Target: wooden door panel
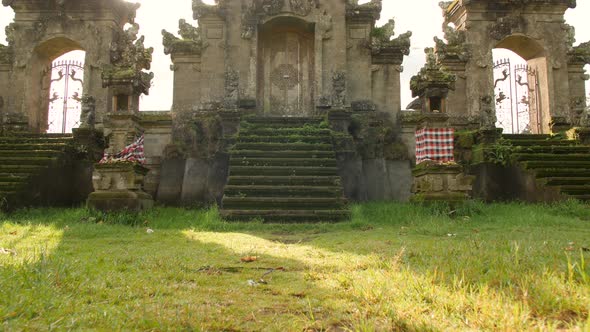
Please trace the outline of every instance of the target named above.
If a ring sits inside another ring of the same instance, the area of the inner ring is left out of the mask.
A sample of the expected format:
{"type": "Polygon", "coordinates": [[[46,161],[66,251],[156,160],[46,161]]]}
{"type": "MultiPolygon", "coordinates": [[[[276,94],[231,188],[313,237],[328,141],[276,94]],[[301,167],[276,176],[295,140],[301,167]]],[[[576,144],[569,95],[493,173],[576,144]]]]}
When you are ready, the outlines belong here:
{"type": "Polygon", "coordinates": [[[307,116],[311,111],[311,103],[313,96],[311,80],[313,67],[313,39],[297,32],[287,31],[277,31],[264,41],[262,53],[264,70],[263,95],[265,113],[273,115],[292,116],[307,116]]]}

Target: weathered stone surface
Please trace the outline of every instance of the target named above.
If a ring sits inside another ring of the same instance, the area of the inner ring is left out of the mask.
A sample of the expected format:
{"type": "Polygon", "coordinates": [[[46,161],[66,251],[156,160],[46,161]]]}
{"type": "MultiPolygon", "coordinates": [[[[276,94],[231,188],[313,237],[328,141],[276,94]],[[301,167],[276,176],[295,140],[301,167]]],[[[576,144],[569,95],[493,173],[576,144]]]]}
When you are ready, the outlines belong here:
{"type": "Polygon", "coordinates": [[[93,186],[95,191],[89,196],[87,203],[87,207],[103,211],[113,211],[122,210],[139,211],[153,207],[153,200],[151,196],[143,191],[143,181],[148,169],[140,165],[129,163],[114,163],[110,164],[96,164],[92,178],[93,186]]]}
{"type": "MultiPolygon", "coordinates": [[[[0,96],[6,100],[6,112],[24,114],[27,118],[32,131],[43,132],[47,129],[48,89],[50,77],[45,70],[56,57],[73,50],[82,50],[86,52],[85,66],[84,93],[95,98],[96,102],[95,122],[102,129],[103,116],[113,108],[112,96],[113,92],[102,88],[102,71],[97,69],[110,65],[109,81],[121,79],[121,75],[129,73],[119,66],[121,61],[131,62],[136,65],[145,67],[148,53],[142,52],[125,52],[142,49],[142,38],[132,45],[121,43],[128,35],[122,29],[127,23],[134,24],[135,14],[140,5],[120,0],[107,0],[105,1],[4,1],[4,5],[12,7],[15,12],[15,21],[6,28],[9,47],[0,46],[0,96]],[[10,87],[2,84],[11,81],[10,87]]],[[[145,82],[150,74],[139,74],[133,78],[138,82],[145,82]]],[[[138,33],[134,25],[131,35],[138,33]]],[[[142,84],[144,92],[149,84],[142,84]]]]}

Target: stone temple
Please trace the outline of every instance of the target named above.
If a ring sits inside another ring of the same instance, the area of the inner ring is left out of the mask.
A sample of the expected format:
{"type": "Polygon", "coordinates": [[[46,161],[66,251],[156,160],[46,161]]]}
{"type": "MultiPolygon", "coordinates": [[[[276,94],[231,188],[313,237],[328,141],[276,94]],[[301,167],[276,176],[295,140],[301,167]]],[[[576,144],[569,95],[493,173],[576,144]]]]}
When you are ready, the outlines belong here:
{"type": "Polygon", "coordinates": [[[410,52],[411,32],[397,33],[394,20],[377,27],[383,0],[360,3],[356,0],[217,0],[214,5],[192,0],[194,22],[180,20],[178,31],[162,31],[162,40],[174,74],[173,108],[167,112],[140,112],[140,98],[158,78],[149,72],[153,49],[146,46],[135,16],[140,5],[120,0],[2,0],[15,11],[15,20],[7,27],[8,45],[0,45],[0,208],[9,210],[22,206],[83,204],[102,210],[145,209],[157,204],[192,206],[218,205],[223,217],[229,220],[300,221],[336,221],[348,218],[350,202],[374,200],[461,202],[465,199],[543,201],[570,199],[590,200],[590,122],[586,99],[584,66],[590,63],[590,43],[575,45],[574,30],[564,22],[564,11],[576,7],[576,0],[460,0],[441,2],[445,40],[436,38],[425,52],[427,62],[407,88],[399,83],[404,59],[410,52]],[[527,65],[493,60],[493,49],[509,49],[523,58],[527,65]],[[66,120],[70,107],[53,104],[61,97],[55,82],[66,82],[66,99],[80,112],[66,120]],[[58,57],[73,50],[85,51],[84,63],[55,62],[58,57]],[[74,134],[47,134],[55,122],[52,109],[59,115],[58,122],[69,125],[74,134]],[[416,100],[402,109],[400,90],[410,88],[416,100]]]}

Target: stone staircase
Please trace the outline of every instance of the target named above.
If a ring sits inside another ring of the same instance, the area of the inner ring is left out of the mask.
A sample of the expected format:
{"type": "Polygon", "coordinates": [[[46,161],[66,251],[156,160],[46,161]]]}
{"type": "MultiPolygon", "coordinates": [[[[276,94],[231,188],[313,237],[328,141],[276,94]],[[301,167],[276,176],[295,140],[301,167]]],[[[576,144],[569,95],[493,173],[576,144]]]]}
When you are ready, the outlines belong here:
{"type": "Polygon", "coordinates": [[[584,201],[590,201],[590,146],[581,144],[576,141],[562,139],[548,135],[503,135],[504,139],[508,140],[514,148],[512,157],[520,165],[527,170],[533,171],[537,179],[548,188],[557,190],[566,196],[584,201]]]}
{"type": "Polygon", "coordinates": [[[72,139],[72,135],[43,134],[41,135],[29,134],[20,134],[13,136],[0,136],[0,209],[10,209],[22,206],[32,202],[27,202],[28,199],[35,199],[35,193],[31,192],[36,190],[38,186],[38,179],[44,171],[52,166],[58,166],[58,162],[64,157],[66,148],[69,143],[72,139]]]}
{"type": "Polygon", "coordinates": [[[350,215],[338,172],[336,159],[330,130],[322,128],[320,119],[310,118],[283,118],[261,117],[248,119],[242,124],[230,157],[230,171],[228,183],[225,188],[221,212],[223,219],[235,221],[261,220],[265,222],[334,222],[346,220],[350,215]]]}

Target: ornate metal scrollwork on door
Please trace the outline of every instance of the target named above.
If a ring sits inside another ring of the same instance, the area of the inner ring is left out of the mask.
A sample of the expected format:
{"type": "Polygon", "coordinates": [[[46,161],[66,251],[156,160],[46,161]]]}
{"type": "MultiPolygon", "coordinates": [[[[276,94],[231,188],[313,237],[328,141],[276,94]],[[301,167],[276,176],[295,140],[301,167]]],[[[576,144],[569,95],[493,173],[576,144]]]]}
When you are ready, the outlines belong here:
{"type": "Polygon", "coordinates": [[[81,104],[83,89],[84,66],[83,62],[66,60],[64,61],[57,61],[52,64],[51,69],[51,84],[49,101],[48,120],[48,133],[70,133],[72,129],[80,126],[81,104]]]}
{"type": "Polygon", "coordinates": [[[539,85],[537,71],[525,64],[512,65],[510,59],[503,59],[496,62],[494,66],[494,78],[495,100],[496,115],[497,119],[496,127],[504,129],[504,133],[522,134],[523,133],[540,133],[542,124],[539,94],[539,85]]]}

